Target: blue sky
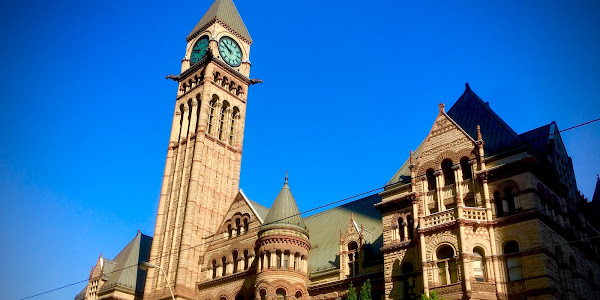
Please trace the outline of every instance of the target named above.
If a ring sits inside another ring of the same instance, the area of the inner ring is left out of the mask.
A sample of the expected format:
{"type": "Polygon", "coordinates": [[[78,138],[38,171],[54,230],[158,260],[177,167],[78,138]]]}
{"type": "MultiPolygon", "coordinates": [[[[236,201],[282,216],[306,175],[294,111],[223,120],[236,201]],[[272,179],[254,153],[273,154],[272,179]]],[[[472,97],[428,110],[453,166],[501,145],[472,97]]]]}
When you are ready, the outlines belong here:
{"type": "MultiPolygon", "coordinates": [[[[282,184],[285,170],[289,170],[290,185],[302,211],[384,185],[429,131],[441,101],[450,107],[462,93],[466,81],[518,134],[555,120],[561,130],[600,117],[600,3],[593,1],[566,2],[550,1],[365,1],[237,1],[236,5],[253,39],[251,77],[264,79],[264,84],[252,86],[249,92],[240,188],[251,198],[270,207],[282,184]]],[[[178,74],[185,49],[185,38],[213,1],[5,1],[0,4],[0,37],[2,44],[0,83],[4,93],[0,105],[0,193],[4,207],[0,227],[3,245],[0,249],[0,281],[5,284],[5,299],[16,299],[85,279],[100,253],[112,259],[139,230],[152,236],[177,86],[164,75],[178,74]]],[[[562,137],[573,160],[580,190],[591,199],[600,163],[600,122],[565,132],[562,137]]],[[[35,299],[71,299],[86,285],[79,284],[35,299]]]]}

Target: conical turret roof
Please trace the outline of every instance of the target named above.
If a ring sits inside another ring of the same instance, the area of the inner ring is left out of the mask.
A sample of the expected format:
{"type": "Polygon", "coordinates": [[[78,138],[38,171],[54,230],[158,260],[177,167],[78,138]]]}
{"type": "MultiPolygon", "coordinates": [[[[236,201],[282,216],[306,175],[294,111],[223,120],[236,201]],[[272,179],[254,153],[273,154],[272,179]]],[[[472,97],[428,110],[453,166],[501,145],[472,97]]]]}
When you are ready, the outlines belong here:
{"type": "Polygon", "coordinates": [[[216,20],[220,20],[228,26],[234,31],[252,43],[252,40],[248,31],[232,0],[216,0],[190,33],[186,39],[188,42],[194,38],[203,30],[216,20]]]}
{"type": "Polygon", "coordinates": [[[263,228],[270,227],[276,225],[286,225],[299,228],[306,231],[306,227],[302,218],[296,202],[288,185],[287,176],[283,186],[270,209],[264,223],[263,228]]]}

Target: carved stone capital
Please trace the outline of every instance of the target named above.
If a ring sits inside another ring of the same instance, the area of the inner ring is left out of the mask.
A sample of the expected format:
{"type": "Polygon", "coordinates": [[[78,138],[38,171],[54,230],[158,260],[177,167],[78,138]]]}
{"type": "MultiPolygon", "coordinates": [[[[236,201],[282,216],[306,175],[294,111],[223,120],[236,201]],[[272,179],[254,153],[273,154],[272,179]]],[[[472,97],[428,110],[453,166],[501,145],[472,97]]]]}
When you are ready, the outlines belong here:
{"type": "Polygon", "coordinates": [[[457,170],[461,169],[461,167],[459,164],[457,165],[452,166],[452,170],[457,170]]]}
{"type": "Polygon", "coordinates": [[[443,173],[439,170],[436,171],[432,174],[435,176],[439,176],[443,173]]]}

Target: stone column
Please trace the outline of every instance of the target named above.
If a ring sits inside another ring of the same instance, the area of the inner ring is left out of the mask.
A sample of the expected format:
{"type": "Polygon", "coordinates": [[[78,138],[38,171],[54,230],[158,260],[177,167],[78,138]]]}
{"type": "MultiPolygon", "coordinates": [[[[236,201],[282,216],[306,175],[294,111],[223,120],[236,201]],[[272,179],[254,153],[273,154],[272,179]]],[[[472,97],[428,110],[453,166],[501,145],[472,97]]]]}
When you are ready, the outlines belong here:
{"type": "Polygon", "coordinates": [[[428,274],[427,270],[426,253],[426,249],[425,238],[423,234],[419,234],[419,245],[421,258],[422,270],[422,275],[424,291],[425,295],[429,297],[428,274]]]}
{"type": "Polygon", "coordinates": [[[276,251],[272,251],[271,253],[270,251],[270,264],[269,268],[276,268],[277,264],[277,258],[276,251]]]}
{"type": "Polygon", "coordinates": [[[420,177],[420,178],[422,182],[422,194],[424,195],[423,200],[423,204],[424,208],[423,211],[425,215],[429,215],[430,213],[428,206],[428,195],[427,197],[428,189],[428,184],[427,177],[425,176],[420,177]]]}
{"type": "Polygon", "coordinates": [[[404,239],[402,240],[407,241],[408,239],[408,224],[405,220],[401,225],[402,225],[402,229],[404,234],[404,239]]]}

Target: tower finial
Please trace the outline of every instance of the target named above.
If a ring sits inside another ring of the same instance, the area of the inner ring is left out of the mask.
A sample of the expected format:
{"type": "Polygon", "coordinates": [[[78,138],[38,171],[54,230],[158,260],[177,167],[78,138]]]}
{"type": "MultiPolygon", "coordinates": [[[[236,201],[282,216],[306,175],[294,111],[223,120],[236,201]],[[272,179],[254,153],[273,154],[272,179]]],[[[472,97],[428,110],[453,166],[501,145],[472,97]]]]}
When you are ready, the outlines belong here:
{"type": "Polygon", "coordinates": [[[409,155],[410,164],[412,165],[414,164],[413,157],[413,152],[414,151],[410,150],[409,155]]]}
{"type": "Polygon", "coordinates": [[[465,90],[470,90],[470,87],[469,83],[465,83],[465,90]]]}
{"type": "Polygon", "coordinates": [[[445,105],[444,103],[440,103],[438,106],[440,111],[441,112],[445,113],[445,105]]]}
{"type": "Polygon", "coordinates": [[[287,184],[288,182],[288,170],[286,170],[285,181],[283,182],[287,184]]]}

